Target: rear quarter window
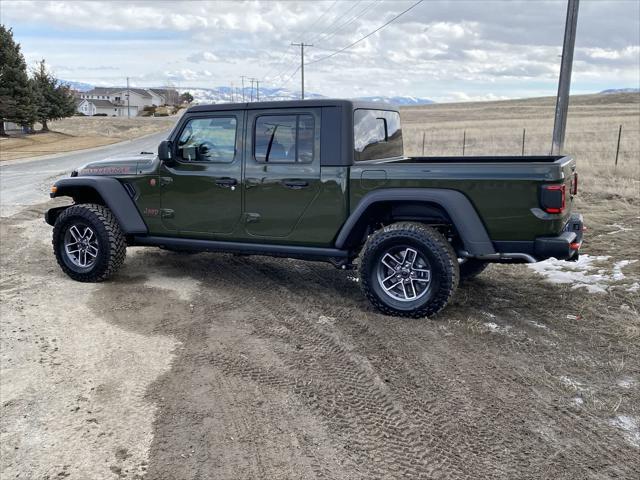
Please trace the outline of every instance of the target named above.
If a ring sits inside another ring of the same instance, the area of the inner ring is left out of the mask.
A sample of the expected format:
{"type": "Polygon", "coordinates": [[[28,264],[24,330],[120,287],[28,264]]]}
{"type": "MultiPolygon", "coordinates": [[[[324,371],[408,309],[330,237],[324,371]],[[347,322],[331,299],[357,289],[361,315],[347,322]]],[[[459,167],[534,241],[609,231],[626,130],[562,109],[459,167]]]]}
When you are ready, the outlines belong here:
{"type": "Polygon", "coordinates": [[[403,148],[402,133],[399,113],[394,111],[363,109],[355,109],[354,114],[354,157],[356,162],[379,159],[398,157],[403,156],[403,148]]]}

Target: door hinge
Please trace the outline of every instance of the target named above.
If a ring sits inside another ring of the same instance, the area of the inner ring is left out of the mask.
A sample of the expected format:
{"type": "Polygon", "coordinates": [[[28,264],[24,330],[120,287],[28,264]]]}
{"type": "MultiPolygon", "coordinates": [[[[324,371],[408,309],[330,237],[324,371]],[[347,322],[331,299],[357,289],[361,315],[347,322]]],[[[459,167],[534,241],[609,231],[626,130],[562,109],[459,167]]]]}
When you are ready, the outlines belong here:
{"type": "Polygon", "coordinates": [[[160,210],[161,218],[174,218],[174,214],[175,214],[174,210],[170,209],[162,209],[160,210]]]}
{"type": "Polygon", "coordinates": [[[261,215],[257,213],[245,213],[245,222],[248,223],[255,223],[260,221],[261,215]]]}

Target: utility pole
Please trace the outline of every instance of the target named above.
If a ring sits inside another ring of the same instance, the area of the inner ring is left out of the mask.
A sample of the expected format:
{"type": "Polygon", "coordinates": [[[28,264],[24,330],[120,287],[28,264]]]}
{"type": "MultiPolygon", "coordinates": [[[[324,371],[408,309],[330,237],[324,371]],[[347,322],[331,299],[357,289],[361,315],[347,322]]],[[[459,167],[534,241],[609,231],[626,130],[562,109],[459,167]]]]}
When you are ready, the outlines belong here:
{"type": "Polygon", "coordinates": [[[242,82],[242,102],[245,103],[245,86],[244,81],[246,77],[247,76],[241,76],[242,82]]]}
{"type": "Polygon", "coordinates": [[[577,26],[577,21],[579,5],[579,0],[568,0],[564,39],[562,56],[554,121],[554,125],[551,154],[556,155],[560,155],[564,147],[564,143],[571,83],[572,66],[577,26]]]}
{"type": "Polygon", "coordinates": [[[259,81],[258,79],[254,79],[256,83],[256,100],[259,101],[260,101],[259,90],[259,81]]]}
{"type": "Polygon", "coordinates": [[[254,79],[252,78],[250,78],[251,85],[250,94],[250,101],[253,102],[253,91],[254,79]]]}
{"type": "Polygon", "coordinates": [[[126,78],[127,84],[127,115],[130,120],[130,94],[129,77],[126,78]]]}
{"type": "Polygon", "coordinates": [[[303,42],[299,43],[291,43],[292,46],[299,46],[301,50],[301,99],[305,100],[304,99],[304,48],[305,46],[312,47],[314,46],[311,44],[306,44],[303,42]]]}

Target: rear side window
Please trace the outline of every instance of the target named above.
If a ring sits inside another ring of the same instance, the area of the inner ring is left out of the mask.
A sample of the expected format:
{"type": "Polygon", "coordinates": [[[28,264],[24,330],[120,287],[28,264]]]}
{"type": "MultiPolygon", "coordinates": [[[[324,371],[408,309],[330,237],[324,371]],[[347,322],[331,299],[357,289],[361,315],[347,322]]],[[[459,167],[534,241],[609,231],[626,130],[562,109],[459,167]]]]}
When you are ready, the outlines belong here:
{"type": "Polygon", "coordinates": [[[237,122],[235,117],[215,117],[213,118],[195,118],[189,121],[184,128],[178,140],[178,158],[183,161],[192,162],[232,163],[235,157],[236,147],[236,136],[237,122]]]}
{"type": "Polygon", "coordinates": [[[301,114],[299,115],[274,115],[257,117],[255,124],[254,137],[254,157],[257,162],[266,163],[310,163],[314,160],[315,128],[313,115],[301,114]]]}
{"type": "Polygon", "coordinates": [[[401,132],[400,117],[398,112],[391,111],[364,109],[356,109],[354,112],[354,155],[355,161],[362,161],[378,159],[398,157],[403,155],[402,130],[401,132]]]}

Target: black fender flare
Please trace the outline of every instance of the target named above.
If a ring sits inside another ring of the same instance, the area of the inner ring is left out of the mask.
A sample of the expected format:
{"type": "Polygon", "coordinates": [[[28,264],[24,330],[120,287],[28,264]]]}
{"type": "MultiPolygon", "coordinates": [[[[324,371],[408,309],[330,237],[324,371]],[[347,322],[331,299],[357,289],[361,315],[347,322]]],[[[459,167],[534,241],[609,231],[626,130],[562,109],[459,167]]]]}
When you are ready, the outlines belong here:
{"type": "MultiPolygon", "coordinates": [[[[87,176],[82,176],[61,179],[56,181],[52,189],[51,198],[68,196],[74,198],[74,193],[81,189],[90,189],[97,193],[102,199],[105,205],[111,210],[125,234],[148,234],[148,229],[133,200],[129,195],[122,184],[116,179],[111,177],[87,176]]],[[[50,209],[45,215],[45,220],[52,225],[61,211],[61,207],[50,209]]]]}
{"type": "Polygon", "coordinates": [[[472,255],[486,255],[495,253],[494,246],[490,239],[485,227],[476,210],[468,198],[461,192],[449,189],[425,188],[390,188],[375,190],[365,195],[347,219],[336,238],[335,247],[341,249],[348,247],[350,234],[366,211],[374,204],[382,202],[407,201],[428,203],[438,205],[448,214],[462,241],[467,252],[472,255]]]}

